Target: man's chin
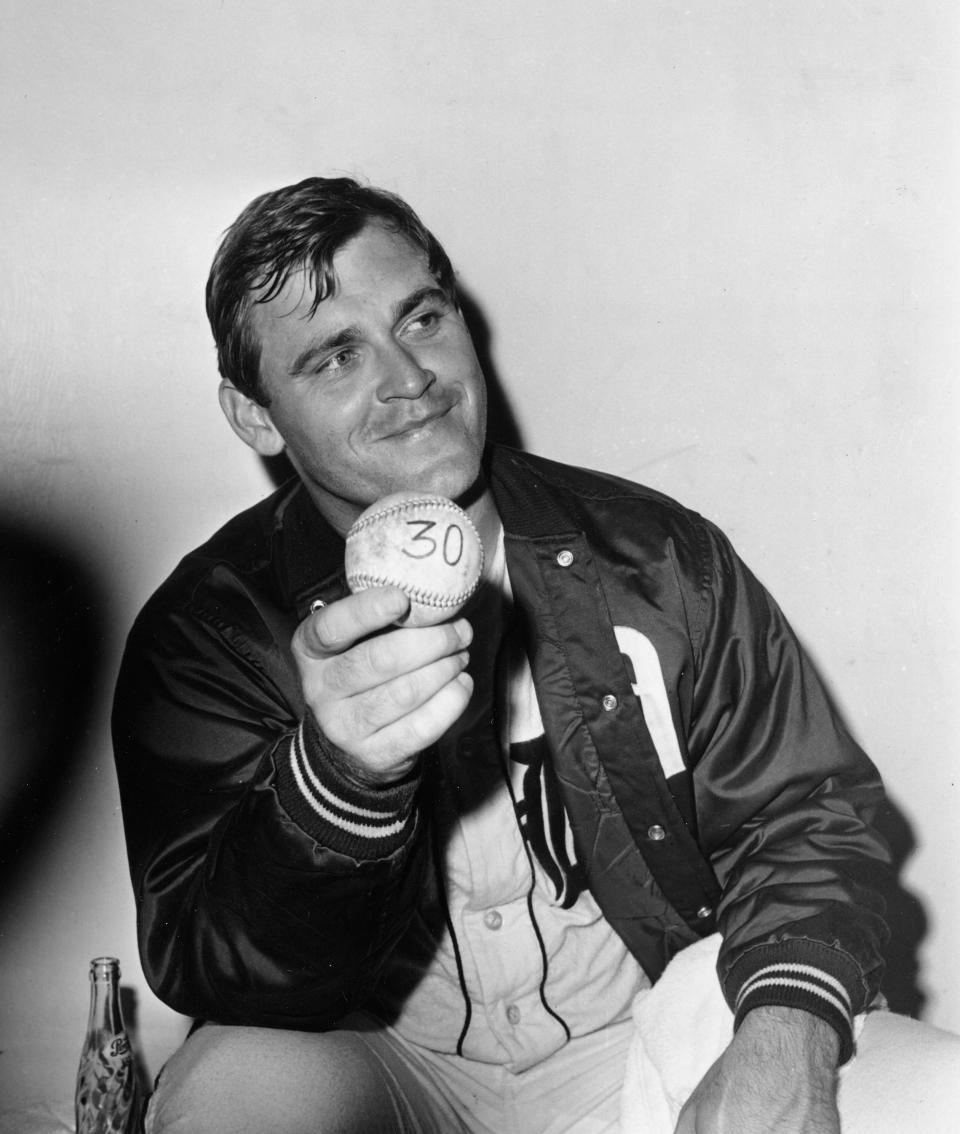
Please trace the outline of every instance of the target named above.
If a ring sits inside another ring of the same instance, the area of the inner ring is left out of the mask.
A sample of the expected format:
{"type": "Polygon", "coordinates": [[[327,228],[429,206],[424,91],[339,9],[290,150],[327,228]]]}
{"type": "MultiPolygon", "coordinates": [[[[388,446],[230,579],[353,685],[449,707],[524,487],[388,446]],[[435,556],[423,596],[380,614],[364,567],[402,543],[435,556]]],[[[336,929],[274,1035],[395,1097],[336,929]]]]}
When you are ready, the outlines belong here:
{"type": "Polygon", "coordinates": [[[439,476],[426,476],[405,482],[394,491],[407,491],[449,498],[465,508],[481,494],[477,489],[479,476],[467,477],[439,476]]]}
{"type": "Polygon", "coordinates": [[[481,479],[480,453],[467,460],[460,454],[456,460],[438,460],[434,462],[425,462],[420,468],[412,468],[396,478],[395,486],[392,491],[407,490],[444,496],[459,502],[476,498],[481,494],[477,486],[481,479]]]}
{"type": "Polygon", "coordinates": [[[398,492],[409,492],[447,497],[459,503],[466,510],[482,497],[484,484],[479,457],[470,461],[462,459],[462,453],[457,461],[439,462],[390,474],[384,469],[376,470],[376,475],[371,475],[370,469],[359,494],[334,493],[315,480],[306,478],[307,487],[320,512],[342,536],[362,512],[380,499],[398,492]]]}

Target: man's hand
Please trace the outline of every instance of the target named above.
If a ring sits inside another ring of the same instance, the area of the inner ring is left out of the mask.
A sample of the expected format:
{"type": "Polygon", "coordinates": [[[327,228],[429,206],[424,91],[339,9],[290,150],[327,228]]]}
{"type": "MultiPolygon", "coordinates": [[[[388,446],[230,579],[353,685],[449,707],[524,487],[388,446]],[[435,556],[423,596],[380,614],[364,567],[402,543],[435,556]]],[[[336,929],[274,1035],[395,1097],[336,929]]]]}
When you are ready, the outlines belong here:
{"type": "Polygon", "coordinates": [[[675,1134],[841,1134],[836,1098],[839,1039],[832,1028],[813,1014],[797,1009],[759,1006],[748,1013],[727,1049],[701,1080],[680,1114],[675,1134]]]}
{"type": "Polygon", "coordinates": [[[409,610],[409,598],[396,587],[369,589],[346,597],[310,615],[298,627],[291,642],[306,701],[321,730],[343,759],[342,771],[359,782],[373,786],[399,780],[411,770],[419,753],[438,739],[461,716],[472,694],[473,681],[465,671],[472,629],[466,620],[420,628],[398,628],[393,625],[409,610]]]}

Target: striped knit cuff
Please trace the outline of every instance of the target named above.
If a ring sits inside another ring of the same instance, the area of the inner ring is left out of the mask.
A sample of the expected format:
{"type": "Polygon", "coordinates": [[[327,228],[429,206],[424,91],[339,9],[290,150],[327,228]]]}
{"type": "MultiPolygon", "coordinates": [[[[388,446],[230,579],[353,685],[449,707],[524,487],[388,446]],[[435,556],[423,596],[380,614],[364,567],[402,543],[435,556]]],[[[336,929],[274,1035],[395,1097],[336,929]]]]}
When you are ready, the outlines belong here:
{"type": "Polygon", "coordinates": [[[362,788],[350,782],[340,773],[324,747],[324,742],[314,723],[308,719],[276,754],[277,790],[282,805],[293,821],[323,846],[362,861],[387,858],[411,837],[416,820],[414,798],[419,781],[419,776],[380,788],[362,788]]]}
{"type": "Polygon", "coordinates": [[[817,1016],[833,1027],[840,1037],[839,1065],[848,1062],[854,1051],[854,1018],[863,984],[859,970],[852,958],[843,951],[809,939],[791,939],[750,949],[734,966],[726,982],[725,993],[735,1015],[734,1027],[738,1027],[747,1013],[758,1006],[775,1006],[799,1008],[817,1016]]]}

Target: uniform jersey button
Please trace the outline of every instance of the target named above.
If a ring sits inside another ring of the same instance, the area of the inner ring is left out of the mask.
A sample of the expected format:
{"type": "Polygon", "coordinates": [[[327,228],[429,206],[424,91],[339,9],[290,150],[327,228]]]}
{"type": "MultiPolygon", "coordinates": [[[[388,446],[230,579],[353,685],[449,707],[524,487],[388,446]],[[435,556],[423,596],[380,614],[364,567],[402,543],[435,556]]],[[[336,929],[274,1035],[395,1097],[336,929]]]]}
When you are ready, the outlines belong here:
{"type": "Polygon", "coordinates": [[[520,1022],[521,1016],[521,1012],[518,1006],[514,1005],[510,1005],[507,1009],[506,1014],[508,1020],[512,1025],[516,1025],[520,1022]]]}
{"type": "Polygon", "coordinates": [[[663,826],[656,824],[649,827],[647,833],[647,837],[652,841],[662,841],[667,836],[663,826]]]}
{"type": "Polygon", "coordinates": [[[499,911],[495,910],[489,910],[484,914],[483,921],[487,928],[491,930],[498,930],[503,925],[503,918],[499,911]]]}

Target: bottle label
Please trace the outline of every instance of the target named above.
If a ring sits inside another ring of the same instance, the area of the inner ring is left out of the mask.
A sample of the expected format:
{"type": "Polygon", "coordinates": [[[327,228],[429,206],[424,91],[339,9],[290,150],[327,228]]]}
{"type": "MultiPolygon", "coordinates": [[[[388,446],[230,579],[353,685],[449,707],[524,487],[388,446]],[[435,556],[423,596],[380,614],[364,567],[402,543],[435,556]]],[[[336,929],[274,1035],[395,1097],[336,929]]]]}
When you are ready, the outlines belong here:
{"type": "Polygon", "coordinates": [[[126,1035],[122,1034],[106,1038],[99,1046],[91,1049],[86,1058],[87,1073],[98,1079],[105,1081],[124,1081],[132,1069],[132,1058],[130,1044],[126,1035]]]}
{"type": "Polygon", "coordinates": [[[128,1056],[130,1052],[130,1045],[126,1035],[121,1035],[113,1038],[104,1049],[103,1056],[105,1062],[111,1062],[126,1063],[124,1057],[128,1056]]]}
{"type": "Polygon", "coordinates": [[[119,1134],[127,1129],[135,1108],[136,1094],[136,1080],[131,1049],[127,1035],[122,1034],[106,1037],[103,1042],[87,1050],[82,1056],[77,1085],[76,1105],[78,1134],[119,1134]]]}

